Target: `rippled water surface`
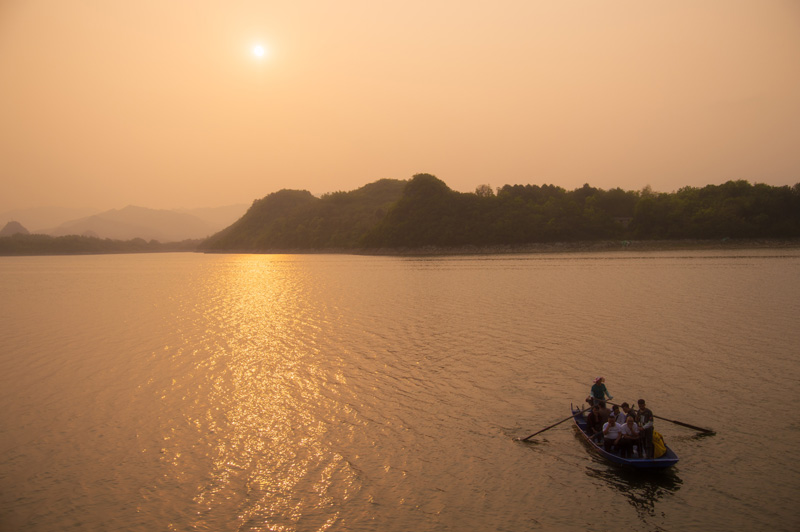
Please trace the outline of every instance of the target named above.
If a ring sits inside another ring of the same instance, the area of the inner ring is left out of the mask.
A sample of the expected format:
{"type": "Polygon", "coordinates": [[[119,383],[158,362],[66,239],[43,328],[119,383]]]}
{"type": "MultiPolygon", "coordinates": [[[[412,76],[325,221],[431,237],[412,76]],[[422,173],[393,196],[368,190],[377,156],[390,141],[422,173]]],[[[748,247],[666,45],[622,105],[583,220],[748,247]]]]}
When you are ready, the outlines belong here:
{"type": "Polygon", "coordinates": [[[800,250],[519,255],[427,258],[184,254],[0,258],[0,530],[201,530],[216,531],[421,530],[797,530],[800,526],[800,468],[796,459],[800,437],[794,393],[800,380],[800,250]],[[668,473],[642,475],[618,469],[589,454],[567,421],[525,443],[515,440],[568,417],[570,402],[582,403],[596,375],[603,375],[616,401],[646,398],[655,415],[717,430],[710,438],[662,420],[656,426],[682,461],[668,473]]]}

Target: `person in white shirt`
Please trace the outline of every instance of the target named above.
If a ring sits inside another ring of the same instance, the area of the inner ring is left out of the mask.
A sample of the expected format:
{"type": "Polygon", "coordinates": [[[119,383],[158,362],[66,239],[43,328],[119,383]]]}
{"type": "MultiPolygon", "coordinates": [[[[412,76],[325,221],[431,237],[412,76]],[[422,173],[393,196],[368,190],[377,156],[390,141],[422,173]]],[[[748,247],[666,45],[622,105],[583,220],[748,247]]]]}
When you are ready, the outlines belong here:
{"type": "Polygon", "coordinates": [[[630,457],[633,445],[639,442],[641,429],[636,423],[634,417],[629,415],[626,420],[626,423],[619,429],[619,436],[617,440],[617,444],[620,451],[620,456],[625,457],[630,457]]]}
{"type": "Polygon", "coordinates": [[[620,429],[623,427],[618,423],[613,415],[609,417],[607,422],[603,425],[604,445],[605,452],[612,452],[612,447],[617,444],[620,436],[620,429]]]}

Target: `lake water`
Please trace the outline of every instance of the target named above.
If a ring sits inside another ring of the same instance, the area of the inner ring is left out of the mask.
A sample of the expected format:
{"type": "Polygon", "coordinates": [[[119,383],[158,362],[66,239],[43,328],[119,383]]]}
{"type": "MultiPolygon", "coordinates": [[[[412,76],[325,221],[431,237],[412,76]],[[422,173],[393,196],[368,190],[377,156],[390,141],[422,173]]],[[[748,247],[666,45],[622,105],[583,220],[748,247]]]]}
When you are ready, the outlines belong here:
{"type": "Polygon", "coordinates": [[[0,530],[405,531],[647,530],[800,530],[800,430],[795,393],[800,382],[800,249],[748,251],[636,252],[509,255],[430,258],[329,255],[222,255],[176,254],[0,258],[0,530]],[[655,415],[717,430],[707,437],[658,419],[655,427],[681,458],[675,469],[657,474],[636,474],[613,467],[588,453],[568,421],[525,443],[515,440],[568,417],[571,402],[582,403],[595,376],[603,375],[616,402],[645,398],[655,415]]]}

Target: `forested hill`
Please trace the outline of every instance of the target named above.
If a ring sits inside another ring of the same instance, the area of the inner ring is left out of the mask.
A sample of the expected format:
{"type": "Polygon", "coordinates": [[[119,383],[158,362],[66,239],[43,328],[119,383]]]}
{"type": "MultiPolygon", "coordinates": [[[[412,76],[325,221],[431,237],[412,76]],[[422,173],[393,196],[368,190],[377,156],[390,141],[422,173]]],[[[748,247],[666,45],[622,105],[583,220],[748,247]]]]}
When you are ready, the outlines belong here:
{"type": "Polygon", "coordinates": [[[408,181],[383,179],[350,192],[336,192],[317,198],[307,191],[282,190],[255,201],[243,217],[226,229],[204,241],[200,246],[200,250],[215,251],[323,250],[338,249],[353,249],[359,247],[364,236],[384,218],[389,208],[400,199],[408,181]]]}
{"type": "Polygon", "coordinates": [[[205,241],[200,248],[211,251],[311,250],[480,246],[606,240],[800,238],[800,185],[780,187],[737,181],[700,188],[686,187],[672,193],[596,189],[587,185],[571,191],[552,185],[507,185],[495,191],[487,186],[478,187],[475,193],[462,193],[451,190],[444,182],[429,174],[417,174],[409,181],[381,180],[351,192],[339,192],[318,198],[305,191],[282,190],[255,202],[246,215],[230,227],[205,241]]]}

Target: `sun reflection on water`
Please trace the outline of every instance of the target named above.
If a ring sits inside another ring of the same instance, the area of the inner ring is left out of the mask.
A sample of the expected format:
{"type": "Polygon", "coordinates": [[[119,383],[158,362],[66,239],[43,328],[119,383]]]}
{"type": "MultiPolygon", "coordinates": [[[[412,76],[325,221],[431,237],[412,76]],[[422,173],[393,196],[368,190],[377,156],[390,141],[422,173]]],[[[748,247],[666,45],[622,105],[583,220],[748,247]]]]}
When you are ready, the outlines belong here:
{"type": "MultiPolygon", "coordinates": [[[[323,393],[325,386],[343,381],[344,376],[322,366],[319,336],[327,318],[313,300],[313,289],[300,265],[282,256],[234,256],[211,282],[200,288],[203,292],[194,311],[194,324],[188,330],[204,331],[202,338],[187,338],[187,344],[204,346],[192,353],[193,366],[185,381],[173,385],[184,390],[186,422],[197,431],[197,442],[192,450],[196,459],[208,462],[205,477],[197,484],[194,502],[198,511],[191,524],[197,529],[231,528],[231,523],[225,523],[226,516],[238,515],[237,530],[325,530],[337,522],[341,505],[360,489],[358,476],[346,459],[327,445],[325,436],[331,425],[348,414],[331,393],[323,393]]],[[[180,470],[187,465],[183,449],[162,449],[163,459],[171,463],[177,481],[187,477],[180,470]]]]}

